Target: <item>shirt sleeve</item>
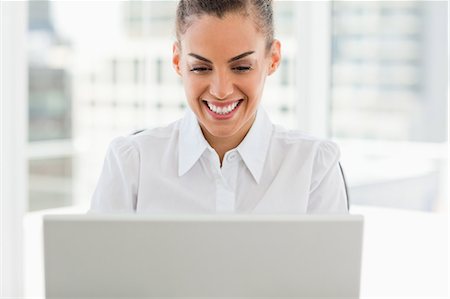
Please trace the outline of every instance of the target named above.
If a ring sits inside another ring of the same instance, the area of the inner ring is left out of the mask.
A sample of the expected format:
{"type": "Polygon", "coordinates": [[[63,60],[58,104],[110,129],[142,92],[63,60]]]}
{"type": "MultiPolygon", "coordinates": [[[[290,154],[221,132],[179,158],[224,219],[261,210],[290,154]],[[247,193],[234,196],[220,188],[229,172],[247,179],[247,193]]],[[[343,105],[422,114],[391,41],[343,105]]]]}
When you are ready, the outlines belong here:
{"type": "Polygon", "coordinates": [[[347,202],[347,197],[345,189],[345,184],[340,169],[339,164],[340,152],[338,147],[334,142],[328,141],[324,141],[319,144],[314,163],[308,204],[307,213],[315,214],[336,213],[348,213],[347,202]]]}
{"type": "Polygon", "coordinates": [[[133,213],[136,209],[137,195],[139,180],[139,152],[129,137],[118,137],[112,141],[109,146],[100,176],[95,190],[91,200],[90,213],[133,213]]]}

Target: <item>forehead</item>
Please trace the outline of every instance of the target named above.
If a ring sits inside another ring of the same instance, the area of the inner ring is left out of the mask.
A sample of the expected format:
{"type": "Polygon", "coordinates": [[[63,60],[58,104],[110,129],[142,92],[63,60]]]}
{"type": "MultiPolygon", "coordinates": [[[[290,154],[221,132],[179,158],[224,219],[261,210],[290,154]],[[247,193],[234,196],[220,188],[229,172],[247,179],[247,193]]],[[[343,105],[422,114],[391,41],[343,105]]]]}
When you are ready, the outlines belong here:
{"type": "Polygon", "coordinates": [[[185,33],[181,38],[182,49],[186,53],[192,52],[211,59],[227,59],[248,51],[262,52],[265,48],[265,38],[261,32],[257,30],[256,25],[250,17],[237,13],[232,13],[220,18],[213,16],[205,15],[200,17],[196,17],[185,33]]]}

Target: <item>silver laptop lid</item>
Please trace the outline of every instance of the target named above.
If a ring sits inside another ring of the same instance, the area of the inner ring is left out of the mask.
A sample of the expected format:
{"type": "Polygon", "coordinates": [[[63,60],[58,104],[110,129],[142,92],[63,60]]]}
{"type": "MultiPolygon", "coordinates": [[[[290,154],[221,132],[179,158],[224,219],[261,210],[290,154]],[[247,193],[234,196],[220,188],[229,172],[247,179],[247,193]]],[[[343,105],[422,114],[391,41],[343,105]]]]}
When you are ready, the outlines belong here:
{"type": "Polygon", "coordinates": [[[347,215],[338,216],[320,215],[281,216],[257,215],[160,216],[76,215],[70,216],[48,216],[44,218],[44,234],[46,298],[99,298],[220,297],[246,298],[250,297],[343,298],[359,298],[363,223],[363,216],[347,215]]]}

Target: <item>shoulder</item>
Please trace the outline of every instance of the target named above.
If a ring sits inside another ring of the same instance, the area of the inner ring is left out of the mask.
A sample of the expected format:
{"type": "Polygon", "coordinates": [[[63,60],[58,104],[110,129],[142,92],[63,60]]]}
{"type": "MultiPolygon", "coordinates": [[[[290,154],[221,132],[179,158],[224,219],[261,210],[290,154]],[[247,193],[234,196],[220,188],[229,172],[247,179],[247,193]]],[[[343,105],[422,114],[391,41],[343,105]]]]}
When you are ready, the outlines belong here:
{"type": "Polygon", "coordinates": [[[286,129],[280,126],[274,125],[273,141],[281,145],[286,149],[297,151],[307,152],[315,156],[320,159],[335,159],[339,157],[340,153],[338,145],[334,142],[330,140],[318,138],[301,131],[297,130],[292,130],[286,129]]]}
{"type": "Polygon", "coordinates": [[[140,143],[139,142],[147,140],[162,140],[170,138],[179,130],[180,122],[182,120],[178,120],[166,126],[146,129],[141,130],[134,132],[128,136],[131,141],[140,143]]]}
{"type": "Polygon", "coordinates": [[[140,151],[147,148],[166,144],[172,139],[176,136],[178,136],[179,125],[180,119],[166,126],[160,127],[145,129],[133,132],[125,136],[117,137],[111,141],[110,149],[114,149],[121,152],[128,151],[140,151]]]}
{"type": "Polygon", "coordinates": [[[108,146],[107,155],[108,159],[113,159],[123,161],[140,160],[142,154],[149,152],[158,152],[158,149],[164,150],[173,138],[173,137],[178,136],[178,132],[179,120],[164,127],[159,127],[137,131],[124,136],[120,136],[113,139],[108,146]]]}

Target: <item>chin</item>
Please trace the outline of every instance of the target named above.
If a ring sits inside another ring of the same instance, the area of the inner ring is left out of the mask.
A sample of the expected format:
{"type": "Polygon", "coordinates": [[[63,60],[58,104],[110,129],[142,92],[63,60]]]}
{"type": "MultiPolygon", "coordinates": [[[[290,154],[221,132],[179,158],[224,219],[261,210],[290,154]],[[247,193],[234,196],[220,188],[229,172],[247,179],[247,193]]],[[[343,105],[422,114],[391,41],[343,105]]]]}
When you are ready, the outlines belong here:
{"type": "Polygon", "coordinates": [[[234,136],[237,132],[239,130],[228,128],[220,128],[216,127],[212,128],[207,126],[204,126],[208,133],[216,137],[221,138],[228,138],[234,136]]]}

